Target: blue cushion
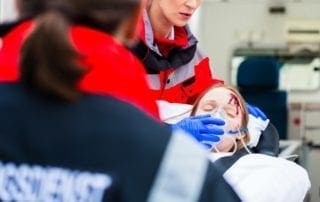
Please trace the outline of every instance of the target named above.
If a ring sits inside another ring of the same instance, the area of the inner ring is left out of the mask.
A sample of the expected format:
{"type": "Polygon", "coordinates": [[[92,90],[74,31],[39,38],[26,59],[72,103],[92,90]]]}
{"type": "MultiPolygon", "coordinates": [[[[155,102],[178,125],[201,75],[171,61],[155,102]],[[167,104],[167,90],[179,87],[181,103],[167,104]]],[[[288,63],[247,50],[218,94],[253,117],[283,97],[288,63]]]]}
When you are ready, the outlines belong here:
{"type": "Polygon", "coordinates": [[[277,130],[279,134],[280,139],[287,139],[288,112],[287,103],[287,92],[285,91],[267,91],[257,92],[247,91],[244,89],[240,90],[240,91],[245,100],[249,103],[252,103],[264,112],[273,124],[277,130]]]}
{"type": "Polygon", "coordinates": [[[237,79],[237,84],[240,88],[244,88],[248,90],[265,89],[277,89],[279,85],[279,75],[280,63],[276,59],[269,57],[250,57],[241,63],[238,70],[237,79]]]}

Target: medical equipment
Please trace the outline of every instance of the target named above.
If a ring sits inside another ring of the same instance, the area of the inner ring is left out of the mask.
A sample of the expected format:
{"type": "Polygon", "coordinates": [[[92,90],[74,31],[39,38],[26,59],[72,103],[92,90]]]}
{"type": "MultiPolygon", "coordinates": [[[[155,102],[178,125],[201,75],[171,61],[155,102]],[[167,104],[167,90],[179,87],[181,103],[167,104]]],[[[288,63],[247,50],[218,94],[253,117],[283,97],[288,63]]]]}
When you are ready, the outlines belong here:
{"type": "MultiPolygon", "coordinates": [[[[236,131],[230,131],[224,134],[221,138],[219,142],[213,142],[215,143],[209,142],[204,142],[204,144],[210,145],[210,147],[209,151],[214,151],[218,153],[219,153],[223,152],[219,150],[217,146],[218,146],[218,144],[227,138],[230,138],[233,142],[234,145],[233,150],[230,155],[233,155],[238,149],[237,143],[235,138],[233,137],[236,135],[242,132],[249,131],[245,128],[243,128],[236,131]]],[[[240,138],[240,140],[242,144],[246,151],[250,154],[252,153],[248,148],[245,142],[244,142],[243,138],[240,138]]],[[[225,153],[224,151],[223,153],[225,153]]]]}
{"type": "MultiPolygon", "coordinates": [[[[227,138],[231,138],[235,146],[233,148],[233,152],[231,153],[235,153],[237,149],[237,144],[235,139],[234,136],[240,134],[238,133],[244,132],[248,130],[247,128],[240,128],[235,130],[231,128],[230,122],[228,121],[228,117],[226,112],[223,108],[219,107],[217,107],[214,111],[210,113],[213,118],[217,118],[225,121],[225,124],[222,126],[220,127],[222,128],[224,132],[222,136],[220,136],[220,140],[216,142],[204,141],[201,142],[208,145],[210,145],[209,149],[210,151],[213,150],[217,152],[220,152],[218,148],[217,147],[218,144],[227,138]]],[[[249,151],[242,139],[242,144],[243,144],[247,151],[249,151]]],[[[212,125],[212,127],[216,127],[216,125],[212,125]]],[[[210,127],[210,125],[207,126],[210,127]]]]}

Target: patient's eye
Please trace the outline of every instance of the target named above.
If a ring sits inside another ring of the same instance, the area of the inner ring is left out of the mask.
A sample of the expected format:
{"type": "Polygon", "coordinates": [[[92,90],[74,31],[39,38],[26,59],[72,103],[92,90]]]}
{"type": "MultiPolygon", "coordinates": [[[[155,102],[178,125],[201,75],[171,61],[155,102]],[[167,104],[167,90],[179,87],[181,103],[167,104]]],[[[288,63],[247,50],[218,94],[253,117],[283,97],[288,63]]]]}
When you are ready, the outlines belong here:
{"type": "Polygon", "coordinates": [[[212,102],[205,102],[201,107],[202,110],[207,111],[211,111],[215,109],[216,109],[217,106],[216,103],[212,102]]]}
{"type": "Polygon", "coordinates": [[[206,104],[202,106],[202,109],[206,111],[210,111],[214,109],[214,107],[210,104],[206,104]]]}

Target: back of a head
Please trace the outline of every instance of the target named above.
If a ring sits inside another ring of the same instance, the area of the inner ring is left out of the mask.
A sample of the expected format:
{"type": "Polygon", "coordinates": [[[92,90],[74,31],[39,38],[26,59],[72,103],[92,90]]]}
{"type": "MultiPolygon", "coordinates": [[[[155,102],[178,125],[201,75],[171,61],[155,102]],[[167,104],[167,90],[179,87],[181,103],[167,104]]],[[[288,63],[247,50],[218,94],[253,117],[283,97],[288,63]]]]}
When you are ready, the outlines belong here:
{"type": "Polygon", "coordinates": [[[20,18],[27,18],[38,14],[44,10],[45,8],[44,6],[46,1],[36,0],[16,0],[16,7],[20,18]]]}
{"type": "Polygon", "coordinates": [[[140,7],[141,1],[139,0],[16,0],[18,11],[22,16],[26,17],[33,18],[39,15],[47,12],[51,10],[55,10],[60,12],[65,15],[74,22],[80,23],[99,28],[112,33],[121,22],[125,19],[129,17],[140,7]]]}
{"type": "Polygon", "coordinates": [[[20,65],[21,71],[21,79],[26,85],[52,96],[68,101],[76,100],[80,94],[77,89],[77,84],[86,72],[84,68],[77,62],[80,56],[76,51],[70,41],[68,33],[70,26],[74,24],[79,24],[111,34],[116,33],[123,22],[130,18],[135,17],[140,9],[140,0],[39,0],[37,5],[36,0],[29,1],[25,0],[20,0],[20,12],[25,12],[35,20],[35,27],[23,45],[20,65]]]}

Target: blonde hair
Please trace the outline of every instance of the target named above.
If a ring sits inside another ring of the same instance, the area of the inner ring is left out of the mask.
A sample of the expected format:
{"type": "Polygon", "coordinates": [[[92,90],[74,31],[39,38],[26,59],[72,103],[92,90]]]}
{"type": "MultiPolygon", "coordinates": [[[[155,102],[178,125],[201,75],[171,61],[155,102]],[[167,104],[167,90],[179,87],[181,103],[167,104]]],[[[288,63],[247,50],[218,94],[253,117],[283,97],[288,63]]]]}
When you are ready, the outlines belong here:
{"type": "MultiPolygon", "coordinates": [[[[210,91],[213,89],[218,88],[224,88],[229,90],[233,92],[238,100],[240,105],[243,116],[242,115],[242,120],[240,128],[247,128],[248,123],[249,119],[248,111],[247,110],[246,103],[244,99],[239,92],[234,86],[223,84],[217,84],[212,86],[211,86],[204,91],[202,92],[204,93],[200,94],[195,102],[191,111],[191,116],[194,116],[198,108],[199,103],[202,98],[210,91]]],[[[241,134],[244,134],[243,140],[246,145],[248,143],[250,139],[250,135],[248,131],[244,130],[246,131],[240,131],[241,134]]],[[[238,150],[244,147],[244,146],[241,141],[237,140],[236,139],[237,146],[237,150],[238,150]]]]}

